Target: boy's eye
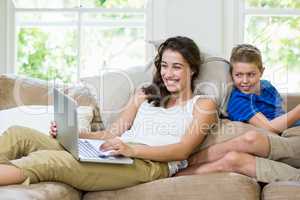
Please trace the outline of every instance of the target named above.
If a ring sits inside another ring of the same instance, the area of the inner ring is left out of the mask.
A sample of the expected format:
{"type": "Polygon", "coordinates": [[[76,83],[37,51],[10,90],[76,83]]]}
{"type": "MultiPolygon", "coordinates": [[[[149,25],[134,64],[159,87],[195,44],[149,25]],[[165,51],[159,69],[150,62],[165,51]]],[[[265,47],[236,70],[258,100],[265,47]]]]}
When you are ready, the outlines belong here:
{"type": "Polygon", "coordinates": [[[255,77],[256,73],[252,72],[251,73],[247,73],[246,76],[248,77],[252,77],[250,78],[255,77]]]}
{"type": "Polygon", "coordinates": [[[236,77],[241,77],[243,75],[240,73],[235,74],[236,77]]]}
{"type": "Polygon", "coordinates": [[[249,73],[251,74],[248,76],[253,77],[257,74],[255,73],[249,73]]]}

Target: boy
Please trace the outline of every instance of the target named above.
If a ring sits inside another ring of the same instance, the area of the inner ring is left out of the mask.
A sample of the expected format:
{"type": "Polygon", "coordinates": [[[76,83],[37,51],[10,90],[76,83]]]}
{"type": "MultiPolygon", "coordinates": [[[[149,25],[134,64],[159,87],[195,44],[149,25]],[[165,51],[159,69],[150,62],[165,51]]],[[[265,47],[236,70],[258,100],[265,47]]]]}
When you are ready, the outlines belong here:
{"type": "Polygon", "coordinates": [[[288,165],[300,168],[300,127],[283,132],[288,127],[300,125],[300,105],[299,105],[286,114],[282,108],[282,100],[276,89],[267,81],[261,79],[264,69],[262,62],[260,51],[254,46],[247,44],[242,44],[233,48],[230,60],[231,64],[231,73],[235,87],[232,92],[228,106],[228,112],[230,120],[247,122],[259,128],[251,130],[237,137],[228,139],[224,142],[210,146],[196,154],[189,159],[189,167],[176,175],[202,174],[203,173],[224,171],[241,173],[257,179],[262,182],[270,182],[280,180],[300,180],[300,170],[288,165]],[[263,135],[264,129],[271,132],[263,135]],[[277,136],[282,132],[286,137],[277,136]]]}
{"type": "Polygon", "coordinates": [[[282,99],[276,89],[269,81],[261,79],[264,69],[262,62],[260,51],[254,46],[247,44],[242,44],[234,48],[230,59],[231,65],[231,72],[234,84],[234,88],[229,101],[228,108],[229,120],[247,122],[257,127],[266,129],[272,132],[279,134],[289,127],[294,125],[300,125],[300,104],[286,114],[285,113],[282,107],[282,99]]]}

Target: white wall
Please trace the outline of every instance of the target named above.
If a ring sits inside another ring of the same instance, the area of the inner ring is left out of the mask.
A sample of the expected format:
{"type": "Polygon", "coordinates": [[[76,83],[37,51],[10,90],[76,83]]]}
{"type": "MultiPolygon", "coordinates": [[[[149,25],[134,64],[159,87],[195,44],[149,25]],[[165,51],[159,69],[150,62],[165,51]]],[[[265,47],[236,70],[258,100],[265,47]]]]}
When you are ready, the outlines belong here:
{"type": "Polygon", "coordinates": [[[6,1],[1,0],[0,3],[0,73],[4,73],[6,72],[5,68],[6,58],[6,50],[5,52],[6,46],[6,1]]]}
{"type": "Polygon", "coordinates": [[[177,35],[184,35],[192,38],[195,40],[202,50],[213,55],[221,56],[225,56],[227,53],[225,49],[224,36],[225,29],[224,28],[224,7],[223,5],[225,0],[153,0],[153,39],[155,40],[177,35]]]}

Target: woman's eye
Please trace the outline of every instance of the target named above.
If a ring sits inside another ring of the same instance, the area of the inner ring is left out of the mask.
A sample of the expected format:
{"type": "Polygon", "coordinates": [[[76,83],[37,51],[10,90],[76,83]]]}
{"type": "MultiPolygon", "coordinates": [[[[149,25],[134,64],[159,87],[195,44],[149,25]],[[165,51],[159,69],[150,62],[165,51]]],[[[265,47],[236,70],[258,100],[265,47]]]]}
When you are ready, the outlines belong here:
{"type": "Polygon", "coordinates": [[[234,75],[237,77],[241,77],[241,74],[239,73],[234,75]]]}
{"type": "Polygon", "coordinates": [[[181,66],[175,66],[172,68],[177,69],[181,69],[181,66]]]}

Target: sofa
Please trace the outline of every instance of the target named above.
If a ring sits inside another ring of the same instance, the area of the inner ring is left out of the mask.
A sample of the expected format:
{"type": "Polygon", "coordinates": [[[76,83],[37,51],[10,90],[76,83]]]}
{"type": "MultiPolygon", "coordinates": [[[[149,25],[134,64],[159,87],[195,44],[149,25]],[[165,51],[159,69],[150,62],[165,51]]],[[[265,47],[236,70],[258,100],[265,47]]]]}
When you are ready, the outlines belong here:
{"type": "MultiPolygon", "coordinates": [[[[29,200],[33,199],[42,200],[47,199],[82,200],[111,200],[116,199],[123,200],[138,200],[142,199],[147,200],[157,199],[166,200],[181,199],[192,200],[196,199],[211,200],[221,199],[240,200],[253,200],[258,199],[271,200],[288,199],[293,200],[300,199],[300,182],[276,182],[268,184],[258,183],[256,180],[240,174],[234,173],[209,173],[211,174],[189,176],[173,177],[162,179],[147,183],[140,184],[135,186],[111,191],[99,191],[91,192],[79,191],[72,187],[63,183],[53,182],[44,182],[27,186],[25,185],[18,185],[4,186],[0,187],[0,200],[5,199],[20,199],[29,200]]],[[[150,82],[153,74],[153,67],[150,62],[148,65],[135,67],[125,70],[109,70],[102,73],[99,76],[84,78],[80,81],[83,83],[79,86],[72,86],[65,91],[77,101],[79,105],[92,106],[94,115],[91,124],[91,130],[100,130],[113,122],[122,110],[122,108],[136,88],[150,82]]],[[[216,143],[222,141],[222,135],[226,134],[239,135],[254,127],[248,124],[237,122],[232,122],[226,119],[226,110],[228,95],[231,90],[231,80],[228,72],[229,66],[225,59],[209,57],[211,58],[206,58],[197,81],[197,86],[195,92],[205,93],[215,99],[219,107],[219,126],[210,131],[214,138],[213,142],[216,143]]],[[[20,106],[20,102],[24,105],[52,105],[51,90],[52,84],[40,80],[10,75],[0,75],[0,110],[6,110],[15,107],[20,106]],[[18,97],[20,101],[16,101],[16,95],[18,97]]],[[[295,105],[300,102],[300,94],[286,95],[284,97],[287,109],[291,108],[295,105]]],[[[203,148],[212,145],[204,140],[203,148]]]]}

